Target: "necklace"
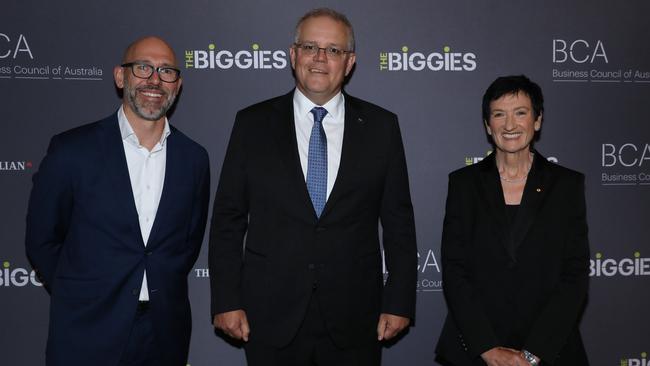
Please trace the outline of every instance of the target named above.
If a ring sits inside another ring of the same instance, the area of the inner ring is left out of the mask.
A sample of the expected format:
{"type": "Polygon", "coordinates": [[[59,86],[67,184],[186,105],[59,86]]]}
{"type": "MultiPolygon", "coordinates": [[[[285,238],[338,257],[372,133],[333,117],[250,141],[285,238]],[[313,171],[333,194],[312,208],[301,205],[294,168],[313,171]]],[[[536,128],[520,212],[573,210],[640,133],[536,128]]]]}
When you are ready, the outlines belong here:
{"type": "Polygon", "coordinates": [[[526,180],[532,166],[532,161],[534,157],[534,156],[531,152],[530,155],[530,161],[531,161],[526,172],[523,177],[517,178],[509,178],[502,176],[504,175],[499,174],[501,180],[508,183],[517,183],[522,182],[526,180]]]}
{"type": "Polygon", "coordinates": [[[513,179],[507,178],[501,175],[500,174],[500,179],[508,183],[516,183],[524,181],[527,179],[528,173],[526,173],[526,175],[520,178],[517,178],[513,179]]]}

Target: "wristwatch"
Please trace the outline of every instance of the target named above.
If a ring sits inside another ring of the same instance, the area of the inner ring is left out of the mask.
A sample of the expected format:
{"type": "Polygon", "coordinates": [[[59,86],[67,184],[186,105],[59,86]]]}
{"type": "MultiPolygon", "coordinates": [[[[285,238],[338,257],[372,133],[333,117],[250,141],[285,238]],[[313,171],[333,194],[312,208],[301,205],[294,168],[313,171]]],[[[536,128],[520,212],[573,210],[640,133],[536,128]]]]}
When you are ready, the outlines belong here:
{"type": "Polygon", "coordinates": [[[526,361],[532,366],[538,366],[539,364],[534,355],[533,354],[526,350],[522,350],[523,355],[526,361]]]}

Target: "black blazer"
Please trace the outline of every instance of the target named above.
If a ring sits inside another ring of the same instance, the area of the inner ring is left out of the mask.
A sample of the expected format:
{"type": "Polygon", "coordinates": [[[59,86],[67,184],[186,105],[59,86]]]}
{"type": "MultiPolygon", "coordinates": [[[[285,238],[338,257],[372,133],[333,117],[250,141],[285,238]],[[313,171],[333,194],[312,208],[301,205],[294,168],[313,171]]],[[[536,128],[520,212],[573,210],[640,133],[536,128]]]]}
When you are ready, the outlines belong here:
{"type": "Polygon", "coordinates": [[[191,329],[190,306],[188,296],[187,277],[199,253],[207,220],[210,180],[208,156],[206,150],[173,127],[167,139],[166,165],[163,190],[151,232],[146,247],[142,238],[117,116],[113,114],[104,120],[76,128],[53,137],[47,154],[35,175],[27,214],[26,237],[27,255],[51,295],[49,332],[46,365],[83,365],[112,366],[117,364],[131,332],[144,273],[146,269],[150,300],[150,308],[157,344],[163,352],[163,365],[184,365],[187,360],[191,329]]]}
{"type": "Polygon", "coordinates": [[[450,174],[442,241],[442,255],[444,292],[449,311],[436,350],[439,357],[454,365],[485,365],[479,355],[496,346],[525,349],[541,358],[546,365],[587,365],[587,360],[578,329],[578,324],[587,297],[589,257],[583,175],[549,162],[540,153],[535,153],[534,163],[529,174],[517,215],[512,225],[508,225],[504,198],[493,154],[477,164],[460,169],[450,174]]]}
{"type": "Polygon", "coordinates": [[[306,311],[314,286],[328,330],[336,343],[343,346],[375,341],[378,315],[383,312],[414,318],[417,257],[413,214],[404,152],[396,115],[379,107],[345,94],[345,122],[342,153],[337,179],[320,219],[315,215],[301,168],[295,135],[292,92],[249,107],[237,114],[216,194],[211,227],[209,259],[212,295],[212,315],[236,309],[245,309],[251,328],[251,340],[256,338],[279,347],[288,344],[296,333],[306,311]],[[382,225],[386,264],[389,276],[384,286],[378,226],[380,220],[382,225]]]}

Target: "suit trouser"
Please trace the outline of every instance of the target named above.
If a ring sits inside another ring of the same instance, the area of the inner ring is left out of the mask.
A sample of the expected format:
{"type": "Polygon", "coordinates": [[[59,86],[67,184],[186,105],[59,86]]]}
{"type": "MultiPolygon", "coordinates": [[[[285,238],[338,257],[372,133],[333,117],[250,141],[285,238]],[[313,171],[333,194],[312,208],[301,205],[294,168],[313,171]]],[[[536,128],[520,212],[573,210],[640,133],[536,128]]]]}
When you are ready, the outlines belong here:
{"type": "Polygon", "coordinates": [[[319,307],[319,303],[314,293],[310,301],[306,315],[295,337],[288,346],[281,348],[276,348],[258,340],[251,339],[245,347],[247,362],[249,366],[376,366],[380,365],[381,351],[380,344],[375,342],[366,346],[355,348],[342,349],[336,346],[332,340],[327,330],[319,307]]]}
{"type": "Polygon", "coordinates": [[[120,358],[119,366],[160,366],[160,349],[156,347],[155,336],[151,314],[148,308],[148,303],[140,303],[138,307],[128,342],[120,358]]]}

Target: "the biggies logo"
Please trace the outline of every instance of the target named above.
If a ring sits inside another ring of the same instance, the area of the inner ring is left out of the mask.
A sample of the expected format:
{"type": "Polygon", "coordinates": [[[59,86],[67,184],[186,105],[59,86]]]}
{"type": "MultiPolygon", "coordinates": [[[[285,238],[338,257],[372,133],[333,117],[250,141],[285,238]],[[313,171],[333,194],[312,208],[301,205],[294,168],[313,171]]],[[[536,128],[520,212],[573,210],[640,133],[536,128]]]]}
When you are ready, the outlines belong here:
{"type": "MultiPolygon", "coordinates": [[[[485,156],[466,156],[464,160],[466,166],[472,165],[477,163],[481,161],[492,153],[492,150],[488,150],[485,156]]],[[[550,156],[546,159],[550,162],[555,163],[559,163],[558,157],[550,156]]]]}
{"type": "Polygon", "coordinates": [[[0,79],[43,80],[49,79],[56,80],[101,80],[104,73],[102,67],[95,65],[68,65],[52,63],[44,63],[40,62],[34,49],[34,47],[25,34],[21,33],[17,34],[9,34],[0,31],[0,79]]]}
{"type": "Polygon", "coordinates": [[[250,50],[240,50],[234,51],[223,49],[217,49],[216,44],[209,44],[207,49],[186,50],[184,54],[184,67],[187,69],[219,69],[224,70],[233,68],[242,69],[254,69],[258,70],[273,69],[285,69],[288,65],[288,59],[287,52],[283,50],[265,50],[258,43],[253,43],[250,50]]]}
{"type": "Polygon", "coordinates": [[[602,186],[650,186],[650,152],[650,143],[644,143],[624,142],[626,143],[603,143],[601,146],[601,164],[602,170],[600,178],[602,186]]]}
{"type": "Polygon", "coordinates": [[[34,286],[41,287],[42,283],[38,279],[34,270],[20,267],[13,267],[9,261],[4,261],[2,264],[2,268],[0,271],[0,287],[17,287],[34,286]]]}
{"type": "Polygon", "coordinates": [[[553,65],[552,74],[553,82],[571,82],[578,83],[582,82],[605,83],[650,83],[650,71],[627,67],[620,64],[612,65],[605,42],[599,39],[571,39],[557,38],[552,40],[552,61],[553,65]]]}
{"type": "Polygon", "coordinates": [[[442,52],[430,51],[416,51],[410,50],[408,46],[403,46],[400,52],[379,52],[379,70],[384,71],[444,71],[467,72],[476,70],[477,66],[477,57],[475,53],[469,52],[452,52],[451,46],[443,46],[442,52]]]}
{"type": "Polygon", "coordinates": [[[488,150],[485,155],[486,156],[466,156],[465,159],[465,165],[467,166],[475,164],[481,161],[486,157],[490,155],[493,151],[492,150],[488,150]]]}
{"type": "Polygon", "coordinates": [[[195,278],[209,278],[209,269],[207,268],[194,268],[193,270],[195,274],[195,278]]]}
{"type": "Polygon", "coordinates": [[[15,171],[24,171],[29,169],[33,167],[33,165],[31,161],[14,161],[0,160],[0,172],[15,171]]]}
{"type": "Polygon", "coordinates": [[[647,358],[648,356],[647,352],[643,352],[640,354],[640,358],[622,358],[621,357],[619,366],[650,366],[650,360],[647,358]]]}
{"type": "Polygon", "coordinates": [[[590,259],[590,277],[608,277],[621,276],[625,277],[636,276],[646,276],[650,275],[650,258],[642,257],[639,251],[634,252],[632,257],[616,258],[608,258],[599,252],[595,254],[595,259],[590,259]]]}

